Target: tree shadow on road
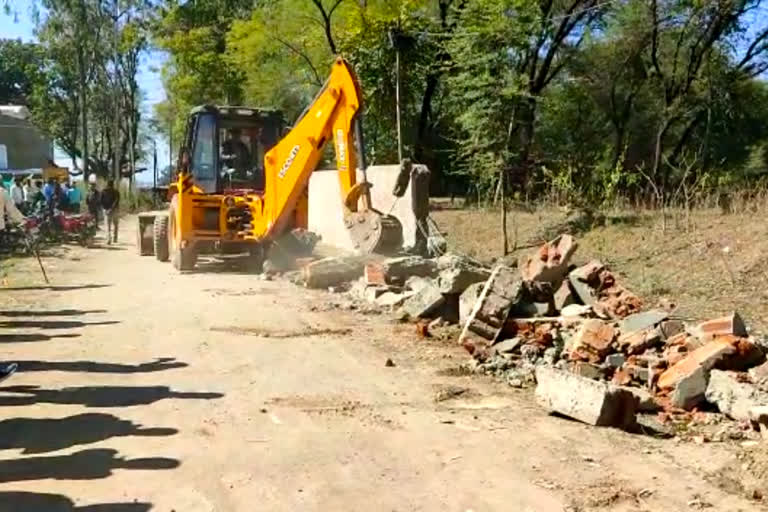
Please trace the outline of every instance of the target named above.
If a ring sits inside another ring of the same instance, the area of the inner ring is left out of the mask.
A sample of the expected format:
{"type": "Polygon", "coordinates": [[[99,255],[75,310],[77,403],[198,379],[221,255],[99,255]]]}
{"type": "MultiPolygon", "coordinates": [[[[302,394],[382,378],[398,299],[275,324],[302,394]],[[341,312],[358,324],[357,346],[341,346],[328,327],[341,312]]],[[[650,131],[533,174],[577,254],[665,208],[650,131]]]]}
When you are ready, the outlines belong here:
{"type": "Polygon", "coordinates": [[[77,316],[86,314],[105,313],[108,311],[104,310],[86,310],[67,309],[63,310],[52,310],[48,311],[36,310],[0,310],[0,316],[9,317],[45,316],[77,316]]]}
{"type": "Polygon", "coordinates": [[[149,373],[187,367],[188,364],[180,361],[176,361],[175,358],[159,358],[154,361],[134,365],[128,364],[85,361],[63,361],[55,362],[30,360],[26,361],[22,361],[16,360],[19,366],[19,371],[24,372],[51,371],[130,374],[135,373],[149,373]]]}
{"type": "Polygon", "coordinates": [[[108,325],[113,325],[121,322],[115,320],[92,322],[73,321],[21,320],[9,320],[7,321],[0,321],[0,328],[28,328],[51,329],[66,329],[79,328],[91,326],[108,325]]]}
{"type": "Polygon", "coordinates": [[[0,449],[22,449],[24,454],[35,454],[55,451],[78,445],[94,443],[115,437],[136,436],[169,436],[177,434],[178,430],[174,428],[146,428],[127,420],[123,420],[111,414],[97,413],[85,413],[59,419],[43,418],[13,418],[0,421],[0,449]]]}
{"type": "Polygon", "coordinates": [[[81,480],[105,478],[112,475],[113,470],[119,469],[159,470],[176,468],[181,464],[177,459],[162,457],[156,457],[129,459],[117,456],[117,450],[109,449],[91,449],[80,451],[70,455],[29,457],[25,458],[0,461],[0,483],[4,483],[47,479],[64,480],[81,480]]]}
{"type": "Polygon", "coordinates": [[[110,287],[114,285],[110,284],[86,284],[84,285],[61,285],[57,286],[53,285],[45,286],[41,285],[10,287],[0,287],[0,292],[13,291],[24,291],[28,290],[32,291],[36,290],[59,291],[69,291],[85,289],[92,289],[110,287]]]}
{"type": "Polygon", "coordinates": [[[0,512],[148,512],[152,507],[152,503],[109,503],[92,505],[76,506],[73,500],[63,495],[16,491],[0,491],[0,512]]]}
{"type": "Polygon", "coordinates": [[[100,386],[63,388],[59,390],[42,389],[37,386],[11,386],[0,388],[0,406],[14,406],[31,405],[39,403],[64,404],[79,404],[88,407],[121,407],[151,404],[164,399],[214,399],[223,397],[223,393],[211,392],[179,392],[170,390],[167,386],[138,387],[124,386],[100,386]],[[7,395],[14,392],[17,396],[7,395]]]}
{"type": "Polygon", "coordinates": [[[31,342],[47,341],[56,338],[74,338],[82,335],[75,333],[66,333],[54,335],[50,335],[39,333],[28,333],[24,334],[20,333],[11,333],[9,334],[0,334],[0,343],[31,342]]]}

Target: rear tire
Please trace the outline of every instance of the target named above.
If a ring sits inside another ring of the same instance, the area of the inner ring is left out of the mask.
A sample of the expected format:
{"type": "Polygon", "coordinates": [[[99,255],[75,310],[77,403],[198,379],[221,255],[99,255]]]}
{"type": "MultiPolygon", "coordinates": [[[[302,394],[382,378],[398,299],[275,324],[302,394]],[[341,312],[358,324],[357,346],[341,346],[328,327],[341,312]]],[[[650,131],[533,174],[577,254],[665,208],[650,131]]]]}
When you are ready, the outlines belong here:
{"type": "Polygon", "coordinates": [[[169,260],[169,248],[168,244],[169,230],[169,216],[161,215],[155,217],[153,225],[153,243],[155,258],[163,263],[169,260]]]}
{"type": "Polygon", "coordinates": [[[142,225],[141,221],[139,219],[137,229],[137,251],[140,256],[150,256],[154,254],[154,233],[152,239],[148,239],[145,235],[146,225],[142,225]]]}

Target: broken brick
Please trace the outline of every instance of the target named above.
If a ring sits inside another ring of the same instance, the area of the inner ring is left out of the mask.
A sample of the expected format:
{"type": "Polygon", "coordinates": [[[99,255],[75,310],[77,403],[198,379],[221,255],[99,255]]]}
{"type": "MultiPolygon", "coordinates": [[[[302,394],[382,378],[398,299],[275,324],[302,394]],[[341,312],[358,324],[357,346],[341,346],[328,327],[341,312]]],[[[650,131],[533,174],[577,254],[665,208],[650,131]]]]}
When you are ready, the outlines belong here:
{"type": "Polygon", "coordinates": [[[364,277],[366,285],[386,286],[385,270],[381,264],[374,262],[370,262],[365,265],[364,270],[364,277]]]}
{"type": "Polygon", "coordinates": [[[699,324],[692,330],[694,335],[699,338],[702,342],[708,342],[718,336],[730,335],[740,337],[744,337],[748,336],[746,325],[738,313],[735,312],[730,315],[706,321],[699,324]]]}
{"type": "Polygon", "coordinates": [[[731,343],[721,340],[715,340],[693,351],[680,361],[665,371],[660,377],[658,383],[659,388],[666,389],[671,389],[675,387],[679,381],[689,376],[701,366],[707,371],[711,369],[726,356],[735,352],[735,347],[731,343]]]}
{"type": "Polygon", "coordinates": [[[659,329],[655,327],[650,327],[637,331],[619,337],[618,344],[621,349],[628,354],[637,354],[641,353],[661,340],[661,334],[659,329]]]}
{"type": "Polygon", "coordinates": [[[564,280],[554,294],[553,300],[555,309],[558,311],[562,311],[565,307],[576,303],[575,297],[568,280],[564,280]]]}
{"type": "Polygon", "coordinates": [[[527,255],[520,263],[520,270],[523,280],[527,282],[540,281],[552,283],[553,287],[557,288],[566,276],[570,259],[578,246],[570,235],[564,234],[551,241],[544,244],[533,254],[527,255]]]}
{"type": "Polygon", "coordinates": [[[571,341],[570,355],[573,360],[585,359],[591,362],[600,363],[612,350],[612,346],[615,336],[615,330],[612,325],[598,319],[589,319],[584,322],[576,335],[571,341]]]}

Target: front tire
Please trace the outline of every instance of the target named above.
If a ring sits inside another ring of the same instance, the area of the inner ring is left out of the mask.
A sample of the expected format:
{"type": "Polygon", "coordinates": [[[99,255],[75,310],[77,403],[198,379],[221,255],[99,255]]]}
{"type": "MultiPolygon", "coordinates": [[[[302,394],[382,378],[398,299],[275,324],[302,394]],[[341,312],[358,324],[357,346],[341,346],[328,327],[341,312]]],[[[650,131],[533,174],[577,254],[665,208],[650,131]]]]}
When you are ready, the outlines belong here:
{"type": "Polygon", "coordinates": [[[162,262],[165,262],[169,260],[169,248],[168,244],[169,236],[169,216],[161,215],[155,217],[153,224],[153,248],[156,259],[162,262]]]}
{"type": "Polygon", "coordinates": [[[174,196],[169,210],[169,224],[167,240],[172,263],[175,268],[180,271],[184,271],[193,270],[196,264],[197,258],[197,249],[194,244],[190,244],[186,247],[182,248],[180,243],[182,238],[179,234],[179,228],[176,223],[178,203],[178,196],[174,196]]]}

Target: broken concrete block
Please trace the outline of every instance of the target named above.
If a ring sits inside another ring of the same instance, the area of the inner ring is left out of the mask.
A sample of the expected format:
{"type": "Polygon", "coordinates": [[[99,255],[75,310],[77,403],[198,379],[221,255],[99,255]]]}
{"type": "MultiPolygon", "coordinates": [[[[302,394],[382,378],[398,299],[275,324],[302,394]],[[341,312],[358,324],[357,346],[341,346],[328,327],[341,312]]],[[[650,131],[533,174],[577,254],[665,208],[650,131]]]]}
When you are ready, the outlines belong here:
{"type": "Polygon", "coordinates": [[[372,303],[376,302],[376,299],[383,294],[389,291],[389,287],[385,286],[367,286],[365,290],[365,300],[372,303]]]}
{"type": "Polygon", "coordinates": [[[630,315],[622,319],[619,323],[619,329],[622,334],[627,334],[647,329],[647,328],[654,327],[668,318],[669,314],[665,311],[661,310],[652,310],[630,315]]]}
{"type": "Polygon", "coordinates": [[[597,301],[597,295],[596,290],[599,283],[599,274],[605,268],[603,264],[597,260],[593,260],[587,264],[571,271],[568,277],[572,288],[583,304],[592,305],[597,301]]]}
{"type": "Polygon", "coordinates": [[[570,364],[570,370],[571,372],[580,376],[594,380],[601,380],[604,376],[602,371],[600,367],[594,364],[581,361],[577,361],[570,364]]]}
{"type": "Polygon", "coordinates": [[[513,305],[519,302],[523,294],[523,286],[514,269],[499,264],[493,271],[468,317],[458,341],[473,355],[476,349],[486,348],[498,339],[499,335],[505,327],[506,320],[513,305]]]}
{"type": "Polygon", "coordinates": [[[401,310],[407,314],[411,319],[422,318],[429,318],[431,314],[435,313],[443,306],[445,299],[437,287],[430,285],[423,288],[404,301],[401,310]]]}
{"type": "Polygon", "coordinates": [[[460,295],[459,306],[460,322],[464,323],[474,307],[485,285],[484,281],[483,283],[475,283],[466,288],[466,290],[460,295]]]}
{"type": "Polygon", "coordinates": [[[632,393],[615,386],[544,366],[536,368],[537,387],[536,392],[537,401],[551,411],[570,417],[588,424],[599,426],[611,426],[626,429],[634,425],[637,406],[637,400],[632,393]]]}
{"type": "Polygon", "coordinates": [[[501,354],[505,354],[512,353],[519,347],[522,342],[522,338],[518,337],[507,339],[494,344],[492,348],[494,352],[501,354]]]}
{"type": "Polygon", "coordinates": [[[397,307],[401,305],[413,294],[412,292],[400,293],[396,293],[388,291],[383,293],[376,298],[375,303],[379,306],[387,308],[397,307]]]}
{"type": "Polygon", "coordinates": [[[566,307],[573,304],[576,304],[576,298],[567,279],[565,279],[557,289],[553,297],[554,306],[557,311],[562,311],[566,307]]]}
{"type": "Polygon", "coordinates": [[[683,379],[691,375],[701,367],[706,371],[711,369],[726,356],[735,352],[735,347],[730,342],[719,340],[715,340],[693,351],[680,361],[663,372],[658,381],[659,388],[664,389],[673,389],[683,379]]]}
{"type": "Polygon", "coordinates": [[[735,312],[730,315],[706,321],[699,324],[691,329],[691,333],[703,342],[707,342],[719,336],[730,335],[740,337],[744,337],[748,336],[747,328],[743,320],[738,313],[735,312]]]}
{"type": "Polygon", "coordinates": [[[564,234],[551,241],[544,244],[534,253],[528,255],[522,259],[519,265],[522,279],[527,282],[538,281],[552,283],[554,289],[558,288],[566,276],[570,259],[578,246],[571,235],[564,234]]]}
{"type": "Polygon", "coordinates": [[[568,351],[571,359],[576,360],[581,359],[596,363],[601,362],[612,350],[612,346],[615,336],[615,330],[612,325],[598,319],[587,319],[582,324],[580,329],[571,341],[571,346],[566,348],[568,351]]]}
{"type": "Polygon", "coordinates": [[[685,376],[679,380],[670,396],[671,402],[673,406],[683,409],[690,410],[704,401],[708,383],[708,372],[701,365],[691,373],[685,376]]]}
{"type": "Polygon", "coordinates": [[[625,363],[626,359],[625,354],[618,353],[608,355],[605,359],[605,363],[608,367],[615,368],[619,368],[625,363]]]}
{"type": "Polygon", "coordinates": [[[428,286],[435,286],[432,280],[428,278],[417,276],[412,276],[405,281],[405,288],[409,289],[415,292],[417,292],[428,286]]]}
{"type": "Polygon", "coordinates": [[[669,340],[685,332],[685,324],[680,320],[665,320],[658,326],[661,332],[664,340],[669,340]]]}
{"type": "Polygon", "coordinates": [[[473,284],[487,281],[490,276],[491,271],[479,263],[468,258],[451,254],[447,254],[437,258],[437,266],[439,271],[437,281],[441,292],[445,294],[463,293],[469,286],[473,284]]]}
{"type": "Polygon", "coordinates": [[[366,257],[354,256],[346,256],[344,257],[331,257],[318,260],[306,265],[302,270],[302,276],[306,287],[311,288],[326,288],[355,280],[362,276],[364,267],[366,262],[366,257]]]}
{"type": "Polygon", "coordinates": [[[746,380],[743,374],[712,369],[705,395],[707,401],[716,405],[722,413],[736,420],[750,420],[750,409],[768,404],[768,394],[746,380]]]}
{"type": "Polygon", "coordinates": [[[435,277],[437,270],[437,264],[434,260],[428,259],[418,256],[404,256],[402,257],[390,258],[381,263],[382,268],[387,283],[404,283],[410,276],[429,277],[435,277]]]}
{"type": "Polygon", "coordinates": [[[560,312],[562,317],[578,317],[589,316],[592,312],[592,307],[590,306],[578,304],[572,304],[563,308],[560,312]]]}

